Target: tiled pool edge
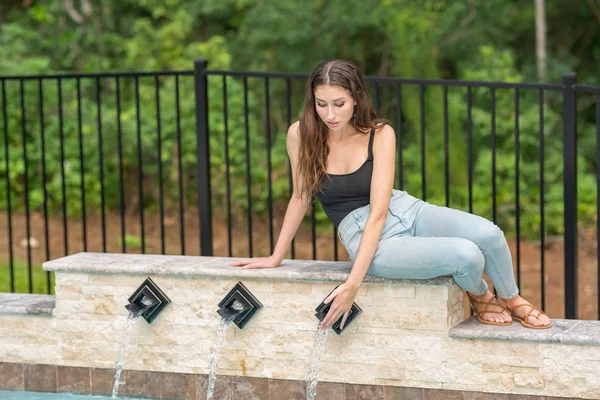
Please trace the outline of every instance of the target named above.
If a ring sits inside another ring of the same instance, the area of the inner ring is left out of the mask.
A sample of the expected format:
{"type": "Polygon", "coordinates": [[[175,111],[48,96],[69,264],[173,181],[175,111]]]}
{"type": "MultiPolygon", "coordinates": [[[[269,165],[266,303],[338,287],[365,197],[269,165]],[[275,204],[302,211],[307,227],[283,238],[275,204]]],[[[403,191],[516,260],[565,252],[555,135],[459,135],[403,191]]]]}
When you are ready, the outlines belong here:
{"type": "MultiPolygon", "coordinates": [[[[63,392],[88,395],[111,395],[114,370],[95,368],[13,363],[0,362],[0,390],[31,391],[59,393],[63,392]]],[[[499,393],[404,387],[380,385],[364,385],[336,382],[319,382],[317,388],[317,398],[331,400],[427,400],[450,399],[506,400],[564,399],[560,397],[523,395],[514,395],[499,393]]],[[[119,394],[124,396],[190,400],[205,399],[208,381],[207,374],[194,374],[125,370],[121,379],[126,383],[120,386],[119,394]]],[[[294,380],[225,375],[218,375],[216,382],[215,395],[221,398],[221,392],[235,394],[235,400],[259,399],[264,400],[305,400],[306,382],[301,380],[294,380]]]]}

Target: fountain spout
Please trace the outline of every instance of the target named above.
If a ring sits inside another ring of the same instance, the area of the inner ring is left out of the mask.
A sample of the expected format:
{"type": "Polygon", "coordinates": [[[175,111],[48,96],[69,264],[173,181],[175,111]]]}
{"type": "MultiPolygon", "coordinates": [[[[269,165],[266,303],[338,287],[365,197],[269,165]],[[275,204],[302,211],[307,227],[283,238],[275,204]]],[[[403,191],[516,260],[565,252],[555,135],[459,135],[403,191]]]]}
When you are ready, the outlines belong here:
{"type": "Polygon", "coordinates": [[[147,278],[142,284],[131,296],[128,300],[130,302],[125,307],[130,313],[134,317],[142,316],[148,323],[152,322],[170,301],[164,292],[153,282],[151,278],[147,278]]]}

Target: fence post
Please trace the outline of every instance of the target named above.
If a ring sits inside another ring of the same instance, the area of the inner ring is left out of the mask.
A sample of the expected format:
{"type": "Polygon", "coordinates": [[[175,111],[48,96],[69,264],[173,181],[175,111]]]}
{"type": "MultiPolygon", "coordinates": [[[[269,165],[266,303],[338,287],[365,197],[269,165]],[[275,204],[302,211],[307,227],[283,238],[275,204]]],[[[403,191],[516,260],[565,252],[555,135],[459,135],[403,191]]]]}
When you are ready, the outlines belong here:
{"type": "Polygon", "coordinates": [[[576,93],[574,87],[576,83],[576,74],[571,72],[563,75],[564,90],[563,95],[563,143],[564,169],[563,173],[564,187],[564,244],[565,248],[564,259],[565,291],[565,319],[577,319],[577,252],[578,242],[577,219],[577,124],[576,93]]]}
{"type": "Polygon", "coordinates": [[[199,215],[200,241],[200,252],[202,256],[213,256],[211,209],[211,202],[209,144],[208,111],[208,81],[205,72],[207,68],[207,61],[203,59],[196,59],[194,65],[195,103],[196,111],[197,181],[198,209],[199,215]]]}

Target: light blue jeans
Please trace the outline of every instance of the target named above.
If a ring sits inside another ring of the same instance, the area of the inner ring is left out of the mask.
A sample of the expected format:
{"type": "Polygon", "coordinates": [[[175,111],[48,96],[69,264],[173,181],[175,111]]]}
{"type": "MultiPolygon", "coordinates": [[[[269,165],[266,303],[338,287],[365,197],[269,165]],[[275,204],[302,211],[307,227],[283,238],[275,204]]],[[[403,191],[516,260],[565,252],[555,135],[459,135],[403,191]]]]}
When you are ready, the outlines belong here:
{"type": "MultiPolygon", "coordinates": [[[[403,191],[393,190],[388,212],[377,249],[367,274],[380,277],[399,279],[427,279],[444,275],[452,275],[457,284],[463,289],[475,295],[485,294],[488,287],[482,276],[484,270],[501,298],[514,298],[519,292],[514,277],[510,251],[502,230],[487,219],[461,211],[445,207],[436,206],[418,199],[403,191]]],[[[351,259],[355,259],[363,231],[370,212],[370,204],[354,210],[343,219],[338,228],[338,236],[348,252],[351,259]]]]}

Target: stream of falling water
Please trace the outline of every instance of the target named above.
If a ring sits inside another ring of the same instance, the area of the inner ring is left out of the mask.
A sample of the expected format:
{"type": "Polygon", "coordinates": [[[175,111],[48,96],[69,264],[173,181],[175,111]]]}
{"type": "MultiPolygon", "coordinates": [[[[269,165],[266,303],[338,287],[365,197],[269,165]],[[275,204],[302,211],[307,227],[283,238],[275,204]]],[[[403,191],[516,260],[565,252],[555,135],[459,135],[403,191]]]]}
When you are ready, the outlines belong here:
{"type": "MultiPolygon", "coordinates": [[[[213,398],[215,382],[216,380],[216,373],[220,358],[220,354],[227,331],[235,318],[237,317],[238,313],[234,313],[227,318],[222,318],[219,326],[215,343],[212,349],[212,355],[210,365],[209,379],[206,399],[209,400],[213,398]]],[[[232,305],[233,310],[243,311],[243,305],[236,300],[232,305]]]]}
{"type": "Polygon", "coordinates": [[[314,400],[316,393],[318,378],[319,366],[321,358],[324,353],[326,340],[329,329],[324,330],[317,327],[317,331],[316,340],[312,352],[310,366],[310,373],[309,377],[307,381],[307,400],[314,400]]]}
{"type": "Polygon", "coordinates": [[[139,319],[141,317],[141,313],[138,314],[130,313],[127,320],[125,327],[123,336],[123,340],[119,354],[119,358],[116,367],[115,378],[113,386],[112,396],[112,400],[117,400],[119,385],[124,383],[120,381],[120,377],[123,370],[123,365],[125,361],[125,355],[129,347],[129,343],[130,341],[132,328],[139,319]]]}

